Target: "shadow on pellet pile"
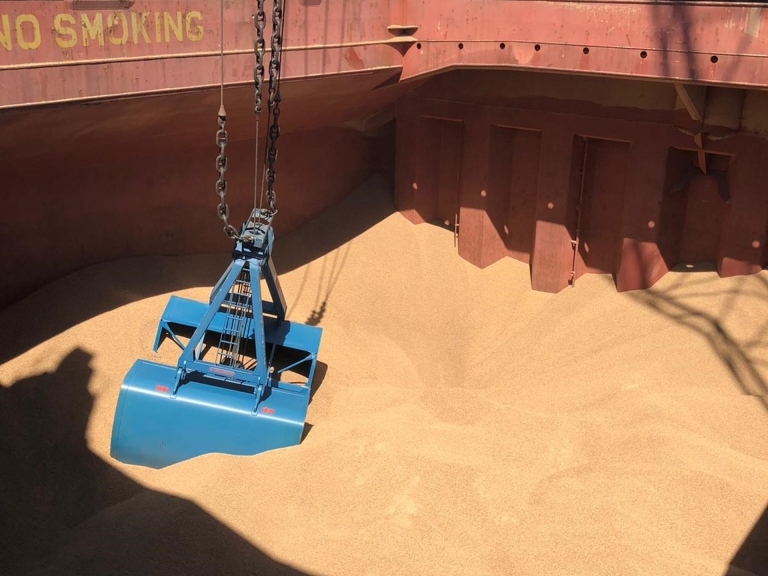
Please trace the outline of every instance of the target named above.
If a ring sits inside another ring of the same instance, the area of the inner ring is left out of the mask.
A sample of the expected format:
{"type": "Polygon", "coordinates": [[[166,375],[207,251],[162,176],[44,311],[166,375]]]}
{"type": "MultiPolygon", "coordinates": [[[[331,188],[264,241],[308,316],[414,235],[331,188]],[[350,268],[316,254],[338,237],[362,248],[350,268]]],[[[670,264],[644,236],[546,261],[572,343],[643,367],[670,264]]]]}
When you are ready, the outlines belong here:
{"type": "Polygon", "coordinates": [[[93,401],[87,388],[92,374],[91,355],[77,347],[65,357],[55,371],[26,378],[0,390],[0,557],[3,574],[70,574],[78,576],[128,574],[156,575],[269,574],[301,576],[305,574],[270,558],[191,502],[145,488],[122,474],[89,450],[84,437],[93,401]]]}
{"type": "Polygon", "coordinates": [[[768,576],[768,506],[757,521],[739,549],[731,560],[730,565],[724,576],[768,576]]]}
{"type": "MultiPolygon", "coordinates": [[[[685,282],[688,292],[682,291],[683,277],[664,290],[652,288],[634,293],[633,297],[658,313],[698,334],[706,340],[713,351],[731,374],[734,383],[743,394],[755,397],[768,414],[768,383],[766,375],[768,371],[768,287],[768,280],[762,276],[754,275],[740,278],[736,287],[725,293],[721,291],[696,293],[690,293],[691,282],[685,282]],[[749,298],[756,301],[755,313],[764,315],[758,328],[749,336],[735,335],[727,329],[727,320],[740,298],[749,298]],[[707,300],[722,297],[719,312],[715,314],[708,309],[707,300]]],[[[675,268],[677,272],[715,271],[709,262],[689,268],[682,265],[675,268]]],[[[705,285],[710,283],[705,279],[700,282],[705,285]]]]}
{"type": "MultiPolygon", "coordinates": [[[[734,288],[725,292],[721,290],[697,293],[681,289],[683,277],[663,290],[653,288],[635,293],[635,298],[656,312],[693,331],[706,340],[715,354],[729,371],[736,386],[741,393],[755,398],[768,413],[768,385],[765,374],[768,368],[765,358],[768,351],[768,281],[761,275],[742,277],[734,288]],[[764,318],[760,319],[755,330],[749,335],[732,334],[727,327],[728,316],[732,313],[739,298],[750,298],[758,304],[754,309],[757,314],[763,314],[764,318]],[[721,299],[718,312],[713,314],[706,301],[714,298],[721,299]]],[[[732,558],[724,576],[768,576],[768,507],[750,529],[742,544],[732,558]]],[[[679,265],[674,270],[691,274],[698,272],[712,272],[716,269],[712,263],[700,263],[694,266],[679,265]]],[[[708,280],[701,280],[702,285],[708,284],[708,280]]],[[[692,285],[686,282],[687,289],[692,285]]]]}
{"type": "MultiPolygon", "coordinates": [[[[24,323],[27,317],[45,311],[48,320],[37,327],[6,338],[0,332],[0,364],[20,355],[44,341],[78,324],[105,312],[153,296],[199,286],[213,286],[231,261],[231,255],[226,252],[209,259],[202,259],[187,255],[173,256],[139,257],[94,265],[71,274],[52,283],[52,288],[44,287],[14,305],[6,318],[9,324],[24,323]],[[50,300],[61,301],[71,301],[71,306],[52,308],[50,300]],[[49,290],[55,290],[55,298],[51,300],[49,290]],[[95,278],[100,283],[96,286],[89,283],[95,278]],[[109,284],[102,284],[105,277],[109,279],[109,284]],[[147,274],[148,265],[153,273],[147,274]]],[[[325,255],[355,238],[395,212],[391,185],[378,173],[328,211],[275,241],[274,252],[277,275],[283,275],[325,255]]],[[[310,323],[318,324],[325,312],[332,284],[320,298],[313,316],[308,319],[310,323]]]]}

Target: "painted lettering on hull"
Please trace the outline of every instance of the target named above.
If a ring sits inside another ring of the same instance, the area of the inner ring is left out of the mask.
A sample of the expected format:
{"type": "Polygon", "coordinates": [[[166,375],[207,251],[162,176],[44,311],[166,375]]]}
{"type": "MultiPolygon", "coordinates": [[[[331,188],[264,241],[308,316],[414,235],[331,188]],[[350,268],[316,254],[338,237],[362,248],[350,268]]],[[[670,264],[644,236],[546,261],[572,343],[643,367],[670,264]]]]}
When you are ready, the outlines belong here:
{"type": "Polygon", "coordinates": [[[0,53],[18,50],[36,50],[49,47],[49,43],[60,49],[89,48],[131,44],[138,45],[160,44],[167,45],[202,41],[205,32],[202,13],[196,10],[186,11],[135,12],[126,10],[117,12],[57,13],[49,21],[32,14],[0,14],[0,53]]]}
{"type": "Polygon", "coordinates": [[[36,50],[41,44],[41,33],[39,21],[35,15],[31,14],[18,14],[12,19],[8,14],[0,14],[0,46],[9,51],[16,47],[23,50],[36,50]]]}

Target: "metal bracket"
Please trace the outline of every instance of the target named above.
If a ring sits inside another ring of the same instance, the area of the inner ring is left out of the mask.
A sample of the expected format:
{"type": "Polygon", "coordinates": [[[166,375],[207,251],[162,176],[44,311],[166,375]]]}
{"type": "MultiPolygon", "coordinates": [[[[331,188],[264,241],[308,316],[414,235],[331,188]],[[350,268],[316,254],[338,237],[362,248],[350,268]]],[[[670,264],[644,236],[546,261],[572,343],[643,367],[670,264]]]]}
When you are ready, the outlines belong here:
{"type": "Polygon", "coordinates": [[[459,229],[459,213],[455,213],[454,228],[454,248],[457,248],[458,243],[459,229]]]}
{"type": "Polygon", "coordinates": [[[570,240],[573,248],[573,253],[572,266],[569,277],[568,284],[575,288],[576,276],[576,264],[580,241],[582,206],[584,192],[586,167],[588,155],[588,145],[589,139],[583,136],[584,142],[584,150],[581,170],[579,174],[580,178],[580,186],[578,202],[576,206],[577,218],[576,227],[574,235],[574,239],[570,240]]]}

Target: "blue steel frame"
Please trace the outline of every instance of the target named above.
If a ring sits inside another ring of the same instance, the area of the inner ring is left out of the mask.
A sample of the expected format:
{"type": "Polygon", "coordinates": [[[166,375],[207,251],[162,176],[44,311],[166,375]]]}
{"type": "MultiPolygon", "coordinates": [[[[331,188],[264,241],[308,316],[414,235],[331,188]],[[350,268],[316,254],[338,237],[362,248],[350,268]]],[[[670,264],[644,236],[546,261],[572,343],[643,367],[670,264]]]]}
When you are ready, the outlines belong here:
{"type": "Polygon", "coordinates": [[[161,319],[155,344],[157,350],[163,331],[167,331],[182,350],[176,368],[142,360],[136,361],[123,382],[113,424],[111,455],[122,462],[158,468],[209,452],[252,454],[299,443],[304,425],[322,329],[286,320],[286,305],[271,258],[273,232],[270,220],[262,218],[245,225],[241,235],[249,240],[236,242],[232,262],[213,288],[207,308],[203,303],[172,296],[161,319]],[[246,305],[251,313],[240,327],[239,337],[255,344],[256,368],[248,369],[229,363],[211,362],[200,358],[207,332],[222,333],[227,323],[222,305],[232,305],[246,305]],[[307,354],[288,366],[270,371],[278,345],[307,354]],[[311,362],[306,385],[280,381],[280,374],[306,362],[311,362]],[[250,302],[236,299],[244,297],[233,288],[245,267],[249,267],[250,302]],[[187,345],[183,346],[169,327],[172,323],[196,328],[187,345]],[[262,302],[260,281],[263,275],[273,302],[262,302]],[[252,388],[253,400],[249,404],[247,390],[252,388]],[[267,358],[267,343],[273,347],[267,358]]]}

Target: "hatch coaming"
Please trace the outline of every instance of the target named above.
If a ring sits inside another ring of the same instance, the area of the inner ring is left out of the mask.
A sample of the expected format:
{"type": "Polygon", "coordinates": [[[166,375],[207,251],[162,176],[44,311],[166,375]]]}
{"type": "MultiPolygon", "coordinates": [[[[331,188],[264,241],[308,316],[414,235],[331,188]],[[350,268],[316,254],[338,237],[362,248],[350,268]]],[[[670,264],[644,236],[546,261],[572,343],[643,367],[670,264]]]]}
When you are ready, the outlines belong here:
{"type": "MultiPolygon", "coordinates": [[[[390,0],[352,0],[338,3],[320,0],[309,2],[288,2],[286,6],[285,53],[282,77],[286,81],[389,70],[403,81],[459,67],[484,67],[554,71],[760,88],[768,88],[768,7],[765,3],[633,2],[572,2],[489,0],[481,3],[464,0],[401,2],[390,0]]],[[[220,19],[218,3],[199,0],[136,0],[131,2],[1,1],[0,11],[0,109],[199,89],[217,85],[220,19]]],[[[249,2],[228,2],[224,16],[225,84],[251,84],[253,60],[253,8],[249,2]]]]}

